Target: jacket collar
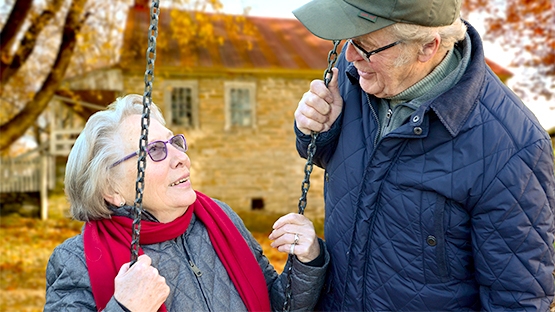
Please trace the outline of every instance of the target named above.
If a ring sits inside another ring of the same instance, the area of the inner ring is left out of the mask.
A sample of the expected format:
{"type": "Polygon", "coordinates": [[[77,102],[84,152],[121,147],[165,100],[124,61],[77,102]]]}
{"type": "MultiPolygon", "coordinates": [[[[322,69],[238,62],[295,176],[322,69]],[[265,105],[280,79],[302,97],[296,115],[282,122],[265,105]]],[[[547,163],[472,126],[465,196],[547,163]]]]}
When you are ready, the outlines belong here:
{"type": "MultiPolygon", "coordinates": [[[[458,83],[452,88],[434,99],[429,105],[433,110],[452,136],[456,136],[460,131],[462,127],[467,120],[471,112],[477,103],[485,77],[486,69],[485,58],[482,43],[478,33],[470,24],[466,23],[468,28],[467,32],[470,38],[471,46],[471,57],[466,71],[463,75],[458,83]],[[456,104],[452,101],[456,98],[456,104]]],[[[463,50],[468,48],[463,45],[463,50]]]]}
{"type": "MultiPolygon", "coordinates": [[[[469,23],[465,22],[467,29],[467,33],[470,39],[471,44],[470,59],[466,70],[458,83],[452,88],[427,103],[423,103],[418,111],[431,109],[435,112],[439,119],[452,136],[456,136],[460,131],[462,127],[467,120],[472,110],[475,106],[485,77],[485,58],[482,43],[478,33],[469,23]],[[452,99],[457,99],[456,104],[452,99]]],[[[352,85],[359,85],[359,76],[356,69],[351,62],[346,69],[346,74],[352,85]]],[[[463,51],[469,48],[463,39],[462,41],[457,44],[461,44],[463,51]]]]}

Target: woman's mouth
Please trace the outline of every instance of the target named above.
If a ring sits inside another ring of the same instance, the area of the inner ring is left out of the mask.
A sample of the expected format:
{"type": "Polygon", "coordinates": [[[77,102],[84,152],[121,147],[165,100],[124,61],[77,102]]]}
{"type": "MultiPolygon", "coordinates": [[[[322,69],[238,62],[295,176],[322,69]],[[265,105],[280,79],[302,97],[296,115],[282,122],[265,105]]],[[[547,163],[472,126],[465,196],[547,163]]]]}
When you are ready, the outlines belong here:
{"type": "Polygon", "coordinates": [[[182,178],[184,179],[181,179],[170,184],[169,186],[172,187],[170,186],[175,186],[179,184],[187,182],[190,179],[186,178],[182,178]]]}

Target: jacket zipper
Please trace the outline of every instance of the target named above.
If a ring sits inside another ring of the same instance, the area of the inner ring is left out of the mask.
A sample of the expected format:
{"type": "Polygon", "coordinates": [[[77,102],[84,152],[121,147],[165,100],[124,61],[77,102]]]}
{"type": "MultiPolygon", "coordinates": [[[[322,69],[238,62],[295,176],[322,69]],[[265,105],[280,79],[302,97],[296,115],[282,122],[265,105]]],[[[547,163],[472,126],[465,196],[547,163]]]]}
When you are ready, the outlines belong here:
{"type": "Polygon", "coordinates": [[[365,92],[365,93],[367,100],[369,106],[374,118],[375,118],[376,121],[378,126],[378,130],[376,135],[374,139],[374,148],[375,148],[378,142],[378,139],[380,135],[381,129],[381,127],[379,119],[371,103],[368,93],[365,92]]]}
{"type": "Polygon", "coordinates": [[[202,276],[202,272],[195,264],[190,258],[189,261],[188,261],[192,270],[197,277],[198,277],[202,276]]]}
{"type": "Polygon", "coordinates": [[[185,256],[188,263],[191,269],[195,275],[197,280],[198,286],[203,298],[204,298],[206,306],[209,311],[211,311],[211,306],[209,301],[205,293],[201,283],[200,278],[203,274],[201,270],[200,269],[192,260],[190,254],[186,241],[186,237],[183,237],[182,241],[181,242],[183,246],[185,252],[185,256]]]}
{"type": "Polygon", "coordinates": [[[391,108],[388,103],[389,108],[386,114],[386,121],[387,119],[386,127],[389,127],[391,119],[393,112],[391,108]]]}

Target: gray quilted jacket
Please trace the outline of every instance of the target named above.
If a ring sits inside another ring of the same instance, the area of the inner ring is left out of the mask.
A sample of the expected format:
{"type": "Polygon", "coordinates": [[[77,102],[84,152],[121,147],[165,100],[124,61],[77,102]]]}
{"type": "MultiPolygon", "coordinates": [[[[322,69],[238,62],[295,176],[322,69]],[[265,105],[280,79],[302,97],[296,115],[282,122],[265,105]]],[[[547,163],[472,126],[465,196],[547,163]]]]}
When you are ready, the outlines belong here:
{"type": "MultiPolygon", "coordinates": [[[[145,253],[152,258],[152,263],[165,278],[170,288],[170,294],[165,303],[168,311],[246,311],[246,307],[213,248],[205,226],[193,215],[189,228],[184,234],[174,240],[148,245],[141,246],[145,253]]],[[[45,311],[97,311],[92,292],[84,254],[83,236],[81,234],[67,240],[55,249],[48,263],[46,274],[46,298],[45,311]]],[[[317,302],[329,261],[329,256],[322,241],[319,241],[326,261],[322,267],[315,267],[304,264],[295,259],[293,263],[292,286],[292,310],[312,310],[317,302]]],[[[262,252],[262,248],[247,229],[238,215],[226,204],[216,200],[222,209],[227,213],[249,245],[264,274],[273,310],[281,310],[284,302],[287,266],[279,276],[262,252]]],[[[113,296],[104,311],[123,311],[113,296]]],[[[118,209],[116,215],[129,214],[128,209],[118,209]]],[[[148,214],[143,214],[148,219],[148,214]]]]}

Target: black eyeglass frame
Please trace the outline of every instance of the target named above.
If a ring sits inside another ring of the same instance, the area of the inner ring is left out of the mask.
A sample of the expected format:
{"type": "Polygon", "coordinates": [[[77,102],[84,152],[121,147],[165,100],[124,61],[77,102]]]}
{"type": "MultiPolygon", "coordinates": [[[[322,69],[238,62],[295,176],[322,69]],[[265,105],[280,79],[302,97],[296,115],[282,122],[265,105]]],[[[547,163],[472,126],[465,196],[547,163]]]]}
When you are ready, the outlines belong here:
{"type": "Polygon", "coordinates": [[[370,58],[371,56],[390,48],[395,46],[401,43],[403,41],[401,40],[397,41],[387,45],[371,51],[367,51],[354,41],[351,39],[349,39],[348,42],[353,45],[359,54],[363,57],[365,61],[371,63],[370,58]]]}
{"type": "MultiPolygon", "coordinates": [[[[188,149],[187,143],[185,138],[183,134],[176,134],[166,141],[157,140],[152,142],[147,145],[146,149],[148,154],[152,161],[157,162],[164,161],[167,157],[168,153],[168,149],[167,144],[169,143],[176,148],[181,151],[185,153],[188,149]],[[164,157],[160,159],[154,159],[150,153],[150,147],[158,143],[164,143],[164,157]],[[183,150],[178,146],[171,143],[176,137],[180,137],[183,141],[183,150]]],[[[136,151],[111,164],[110,169],[120,164],[129,159],[138,155],[140,151],[136,151]]]]}

